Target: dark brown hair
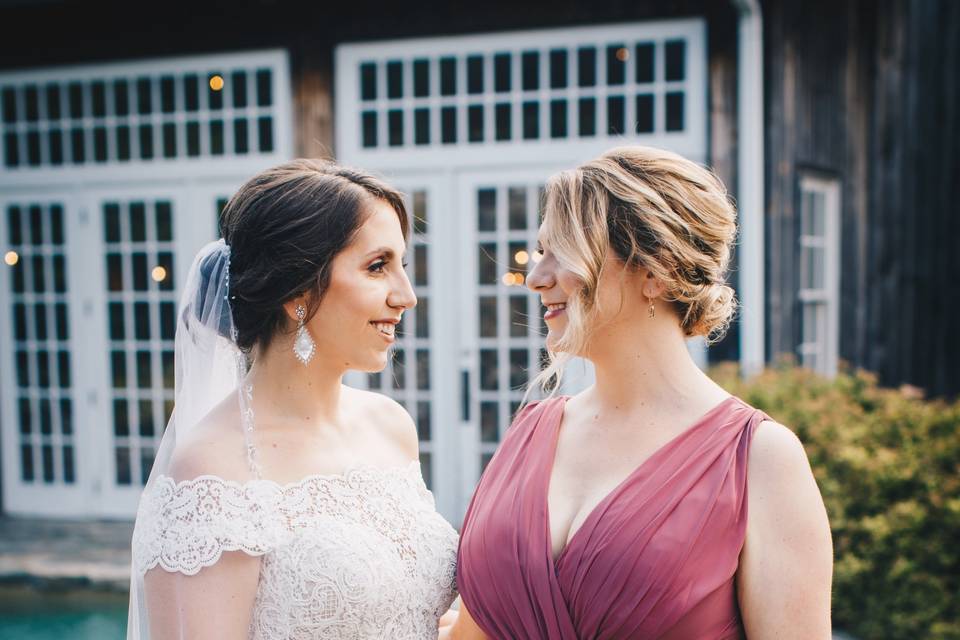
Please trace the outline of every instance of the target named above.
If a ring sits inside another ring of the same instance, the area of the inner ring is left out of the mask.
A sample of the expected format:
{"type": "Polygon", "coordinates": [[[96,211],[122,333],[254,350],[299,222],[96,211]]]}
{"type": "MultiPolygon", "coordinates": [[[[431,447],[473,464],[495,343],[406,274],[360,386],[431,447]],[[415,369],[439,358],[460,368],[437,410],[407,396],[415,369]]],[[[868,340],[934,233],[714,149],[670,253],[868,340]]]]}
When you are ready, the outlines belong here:
{"type": "Polygon", "coordinates": [[[350,244],[370,212],[369,204],[379,199],[390,205],[397,213],[405,240],[409,233],[409,220],[402,194],[379,179],[364,172],[325,161],[298,159],[267,170],[255,176],[242,186],[224,208],[220,219],[223,236],[230,249],[229,292],[237,345],[246,352],[256,345],[266,347],[287,322],[283,303],[312,290],[307,316],[312,318],[328,285],[333,258],[350,244]]]}

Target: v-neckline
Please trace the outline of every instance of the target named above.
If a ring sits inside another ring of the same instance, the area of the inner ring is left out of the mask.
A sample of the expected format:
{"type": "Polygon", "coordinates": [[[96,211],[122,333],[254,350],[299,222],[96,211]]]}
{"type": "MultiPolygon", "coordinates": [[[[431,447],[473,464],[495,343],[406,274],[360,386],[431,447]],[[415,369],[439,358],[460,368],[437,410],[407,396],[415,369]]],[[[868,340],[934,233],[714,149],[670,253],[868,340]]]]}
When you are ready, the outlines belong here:
{"type": "Polygon", "coordinates": [[[554,569],[558,569],[568,550],[577,539],[580,534],[594,518],[601,508],[650,463],[656,457],[703,424],[715,413],[734,399],[735,395],[729,395],[708,410],[687,427],[655,450],[598,501],[596,505],[590,510],[577,529],[571,533],[568,529],[566,543],[557,555],[553,555],[553,535],[550,511],[549,496],[556,459],[565,406],[569,396],[559,396],[559,414],[553,426],[552,445],[550,449],[545,493],[543,497],[546,522],[546,533],[547,555],[552,561],[554,569]]]}

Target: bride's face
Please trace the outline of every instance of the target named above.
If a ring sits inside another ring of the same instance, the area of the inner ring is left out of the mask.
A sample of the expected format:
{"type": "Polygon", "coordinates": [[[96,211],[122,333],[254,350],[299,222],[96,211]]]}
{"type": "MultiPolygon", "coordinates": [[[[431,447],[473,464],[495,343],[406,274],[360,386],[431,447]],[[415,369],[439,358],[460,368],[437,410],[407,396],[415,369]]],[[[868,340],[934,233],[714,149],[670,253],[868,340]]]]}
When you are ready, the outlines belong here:
{"type": "Polygon", "coordinates": [[[332,363],[336,362],[344,368],[369,372],[381,371],[386,365],[389,349],[395,341],[395,328],[404,311],[416,305],[417,299],[404,269],[406,246],[397,212],[385,201],[375,200],[370,206],[371,212],[359,230],[352,243],[334,258],[329,283],[316,313],[307,326],[317,345],[316,361],[332,363]]]}

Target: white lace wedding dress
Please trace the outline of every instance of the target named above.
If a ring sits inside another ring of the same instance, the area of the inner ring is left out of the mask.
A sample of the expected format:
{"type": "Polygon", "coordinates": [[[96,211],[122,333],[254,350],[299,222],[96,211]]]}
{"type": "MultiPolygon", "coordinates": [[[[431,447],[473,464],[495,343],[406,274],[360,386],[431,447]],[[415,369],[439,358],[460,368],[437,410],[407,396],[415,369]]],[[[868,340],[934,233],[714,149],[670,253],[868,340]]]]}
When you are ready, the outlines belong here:
{"type": "Polygon", "coordinates": [[[217,562],[224,551],[239,551],[262,557],[258,588],[249,635],[253,639],[374,639],[423,640],[436,638],[438,620],[455,598],[456,531],[435,511],[433,497],[424,484],[417,461],[395,469],[358,468],[341,475],[307,477],[298,482],[284,485],[261,479],[240,483],[207,476],[177,483],[167,476],[159,476],[142,498],[133,540],[134,566],[141,576],[152,568],[192,575],[217,562]]]}

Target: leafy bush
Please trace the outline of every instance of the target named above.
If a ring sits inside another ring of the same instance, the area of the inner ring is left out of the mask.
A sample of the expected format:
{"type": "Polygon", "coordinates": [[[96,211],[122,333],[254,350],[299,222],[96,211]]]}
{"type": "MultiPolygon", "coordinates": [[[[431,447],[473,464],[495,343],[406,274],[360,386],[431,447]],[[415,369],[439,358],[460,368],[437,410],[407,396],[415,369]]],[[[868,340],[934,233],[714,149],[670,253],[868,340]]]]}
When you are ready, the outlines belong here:
{"type": "Polygon", "coordinates": [[[873,375],[863,372],[843,372],[830,381],[811,372],[785,364],[746,381],[740,379],[735,365],[719,365],[710,374],[725,388],[795,431],[805,447],[828,511],[835,549],[833,608],[834,625],[864,640],[960,639],[960,401],[924,400],[920,391],[908,386],[898,390],[879,388],[873,375]]]}

